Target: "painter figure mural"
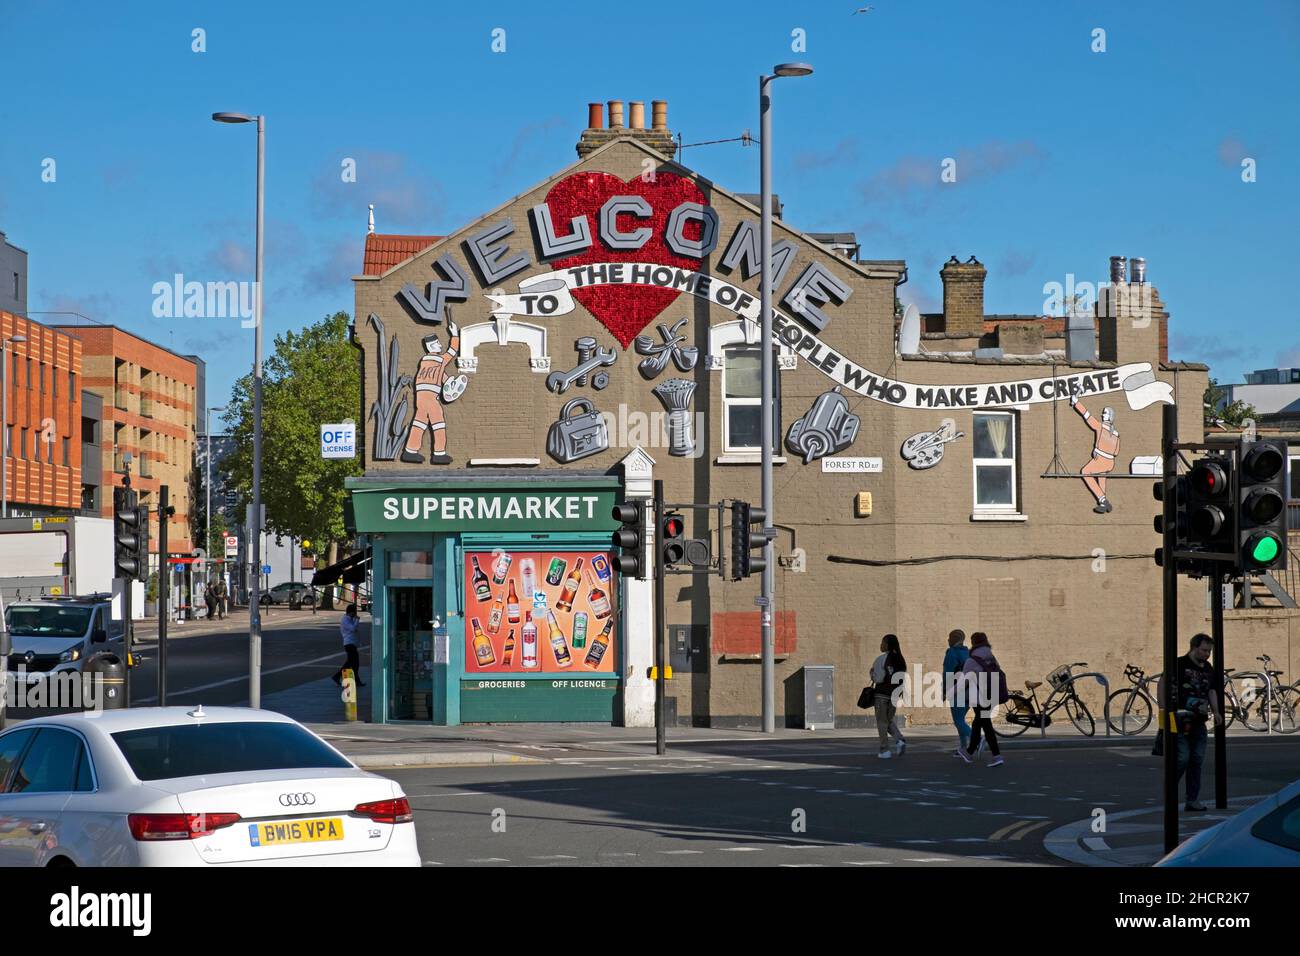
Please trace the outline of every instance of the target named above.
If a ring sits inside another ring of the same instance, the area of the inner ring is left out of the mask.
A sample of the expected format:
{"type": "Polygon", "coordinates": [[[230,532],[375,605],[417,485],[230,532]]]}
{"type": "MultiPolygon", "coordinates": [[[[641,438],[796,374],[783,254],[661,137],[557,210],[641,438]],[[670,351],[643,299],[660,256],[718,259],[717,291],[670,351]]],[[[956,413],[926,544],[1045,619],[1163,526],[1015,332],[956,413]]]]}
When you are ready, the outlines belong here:
{"type": "Polygon", "coordinates": [[[448,376],[448,370],[458,353],[460,343],[459,328],[450,318],[447,324],[451,342],[445,352],[437,334],[432,334],[421,339],[426,353],[419,361],[414,381],[415,411],[400,460],[406,463],[424,464],[422,450],[426,433],[432,434],[432,451],[429,461],[433,464],[447,464],[452,460],[447,451],[446,427],[442,404],[453,400],[463,393],[465,386],[465,376],[448,376]]]}
{"type": "Polygon", "coordinates": [[[1104,406],[1100,421],[1093,417],[1077,396],[1071,396],[1070,404],[1095,434],[1091,460],[1080,469],[1085,484],[1096,499],[1095,513],[1108,514],[1113,508],[1106,495],[1107,475],[1113,470],[1119,451],[1120,440],[1118,432],[1114,425],[1115,414],[1114,407],[1104,406]]]}

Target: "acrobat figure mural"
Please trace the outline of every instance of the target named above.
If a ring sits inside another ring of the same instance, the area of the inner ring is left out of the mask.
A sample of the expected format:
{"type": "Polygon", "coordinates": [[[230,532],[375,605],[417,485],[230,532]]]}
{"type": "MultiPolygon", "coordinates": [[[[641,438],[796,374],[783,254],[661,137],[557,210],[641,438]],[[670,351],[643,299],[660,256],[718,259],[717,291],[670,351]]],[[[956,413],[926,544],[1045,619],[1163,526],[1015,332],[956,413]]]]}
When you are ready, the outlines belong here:
{"type": "Polygon", "coordinates": [[[1077,397],[1072,395],[1069,403],[1095,433],[1094,445],[1091,460],[1081,468],[1084,483],[1097,500],[1094,512],[1101,514],[1109,513],[1113,508],[1106,495],[1107,475],[1113,470],[1119,450],[1119,434],[1114,425],[1115,411],[1111,406],[1104,407],[1100,421],[1093,417],[1077,397]]]}
{"type": "Polygon", "coordinates": [[[429,460],[434,464],[446,464],[451,462],[451,457],[446,451],[447,442],[446,429],[442,403],[453,401],[465,390],[465,376],[447,377],[448,367],[457,355],[460,343],[459,328],[455,322],[449,320],[450,346],[445,352],[437,335],[432,334],[422,339],[426,354],[420,358],[414,380],[415,410],[400,461],[408,463],[424,463],[422,449],[426,432],[432,432],[432,453],[429,460]]]}

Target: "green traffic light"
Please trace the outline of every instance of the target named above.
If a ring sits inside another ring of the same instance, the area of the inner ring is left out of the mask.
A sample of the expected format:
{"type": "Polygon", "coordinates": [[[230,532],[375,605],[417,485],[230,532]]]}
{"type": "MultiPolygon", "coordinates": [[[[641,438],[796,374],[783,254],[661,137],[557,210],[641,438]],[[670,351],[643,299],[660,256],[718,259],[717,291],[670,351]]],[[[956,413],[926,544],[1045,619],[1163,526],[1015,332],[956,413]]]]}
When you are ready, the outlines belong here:
{"type": "Polygon", "coordinates": [[[1279,541],[1271,535],[1266,535],[1253,542],[1251,549],[1251,560],[1262,565],[1270,564],[1276,559],[1279,553],[1279,541]]]}

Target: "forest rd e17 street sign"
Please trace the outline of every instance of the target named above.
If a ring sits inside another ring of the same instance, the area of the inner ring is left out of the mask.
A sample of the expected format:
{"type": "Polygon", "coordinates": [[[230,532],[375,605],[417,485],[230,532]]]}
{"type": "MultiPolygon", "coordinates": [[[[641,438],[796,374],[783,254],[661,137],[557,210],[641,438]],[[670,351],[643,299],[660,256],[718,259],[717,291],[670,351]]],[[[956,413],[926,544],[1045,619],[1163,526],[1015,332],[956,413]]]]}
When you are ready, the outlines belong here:
{"type": "Polygon", "coordinates": [[[337,424],[324,424],[320,426],[321,456],[326,459],[350,459],[356,457],[356,427],[354,423],[346,422],[337,424]]]}

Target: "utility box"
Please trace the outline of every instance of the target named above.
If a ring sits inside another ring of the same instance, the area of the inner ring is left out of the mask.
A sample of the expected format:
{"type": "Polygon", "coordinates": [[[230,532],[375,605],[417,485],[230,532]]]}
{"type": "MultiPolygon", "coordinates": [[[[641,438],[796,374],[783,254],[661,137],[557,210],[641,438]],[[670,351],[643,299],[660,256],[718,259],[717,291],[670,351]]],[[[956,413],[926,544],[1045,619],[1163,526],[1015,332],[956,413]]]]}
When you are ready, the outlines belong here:
{"type": "Polygon", "coordinates": [[[830,665],[805,666],[801,669],[802,681],[802,725],[805,729],[814,728],[835,728],[834,687],[834,667],[830,665]]]}

